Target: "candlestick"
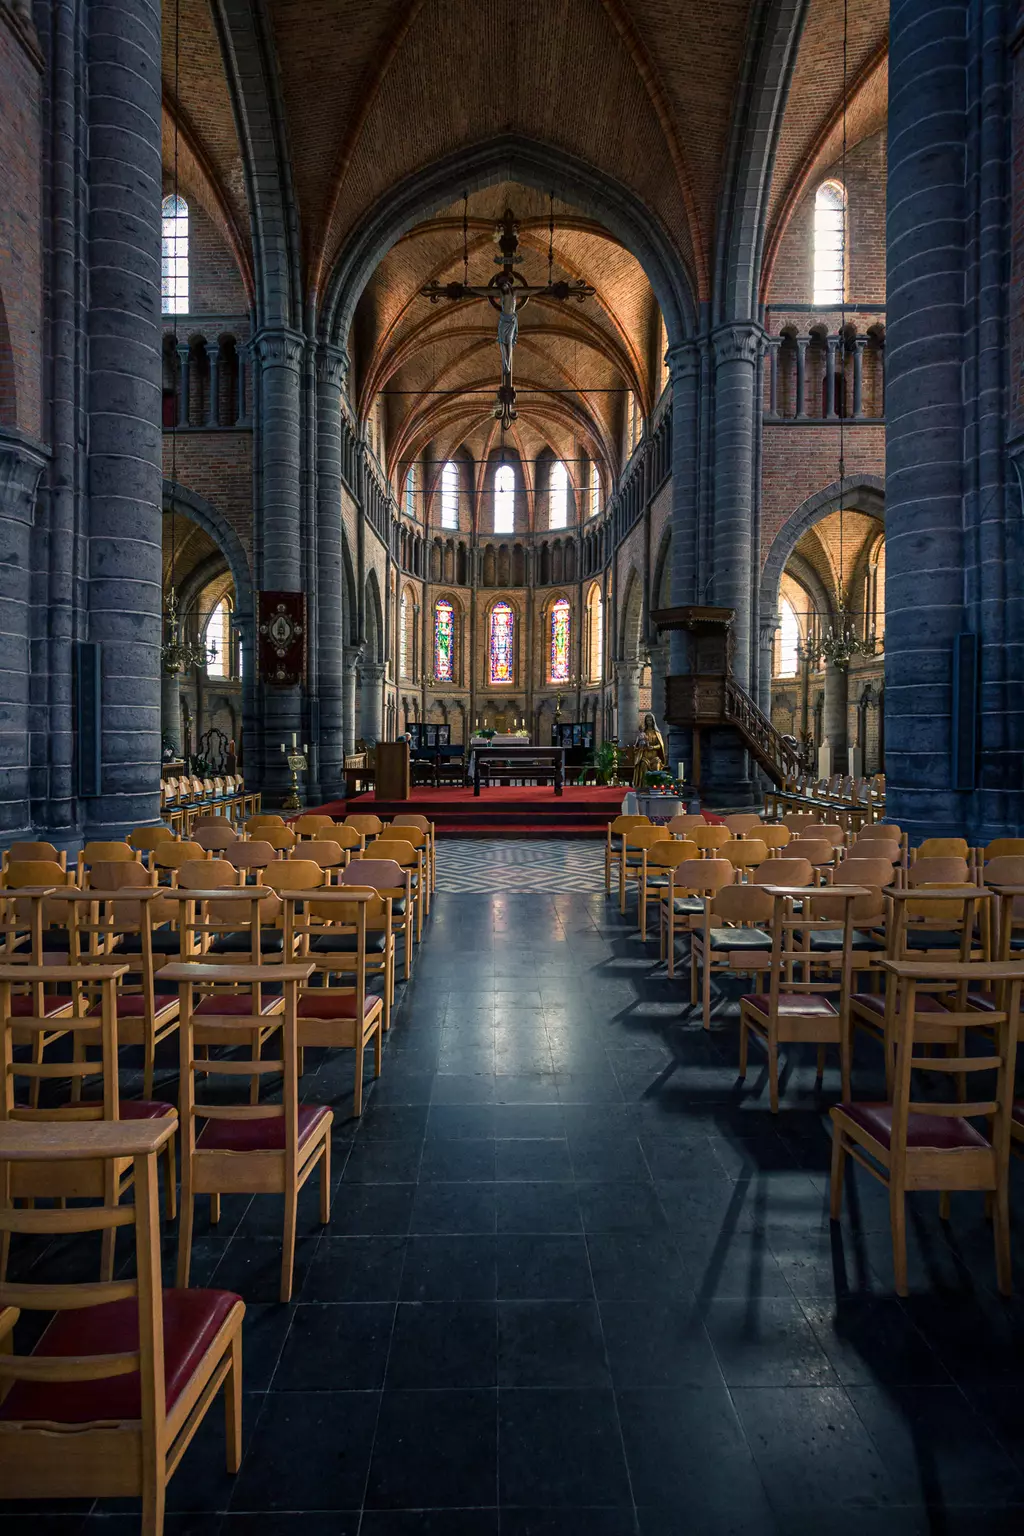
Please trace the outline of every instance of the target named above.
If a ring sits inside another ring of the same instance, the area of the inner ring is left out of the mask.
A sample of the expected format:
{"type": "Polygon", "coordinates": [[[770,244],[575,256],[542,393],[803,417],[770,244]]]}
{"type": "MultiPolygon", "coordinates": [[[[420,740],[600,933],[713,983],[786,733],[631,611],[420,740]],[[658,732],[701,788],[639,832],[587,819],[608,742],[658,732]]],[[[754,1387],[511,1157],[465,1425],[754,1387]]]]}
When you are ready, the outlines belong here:
{"type": "Polygon", "coordinates": [[[297,733],[293,731],[292,736],[292,748],[293,752],[297,749],[297,733]]]}
{"type": "Polygon", "coordinates": [[[280,749],[283,755],[286,753],[286,745],[283,741],[280,745],[280,749]]]}

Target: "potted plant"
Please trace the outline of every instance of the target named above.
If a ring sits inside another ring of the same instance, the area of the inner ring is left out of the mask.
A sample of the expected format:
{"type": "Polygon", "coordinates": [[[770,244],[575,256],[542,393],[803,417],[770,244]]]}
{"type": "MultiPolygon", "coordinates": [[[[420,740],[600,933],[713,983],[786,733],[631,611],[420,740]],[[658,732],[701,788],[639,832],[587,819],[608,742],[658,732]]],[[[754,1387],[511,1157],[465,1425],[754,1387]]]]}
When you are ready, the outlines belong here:
{"type": "Polygon", "coordinates": [[[607,786],[616,782],[619,757],[618,750],[614,743],[604,742],[589,753],[586,761],[587,765],[578,782],[585,783],[589,769],[594,769],[597,784],[607,786]]]}

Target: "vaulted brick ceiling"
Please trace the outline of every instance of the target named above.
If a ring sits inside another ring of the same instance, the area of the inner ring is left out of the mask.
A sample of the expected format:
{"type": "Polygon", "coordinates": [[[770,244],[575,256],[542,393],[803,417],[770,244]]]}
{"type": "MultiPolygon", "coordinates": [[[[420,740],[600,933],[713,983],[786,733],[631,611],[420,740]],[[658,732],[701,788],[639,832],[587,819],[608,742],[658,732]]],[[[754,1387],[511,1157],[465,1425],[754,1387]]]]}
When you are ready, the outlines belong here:
{"type": "MultiPolygon", "coordinates": [[[[506,134],[566,151],[639,195],[660,220],[700,300],[708,298],[719,202],[732,120],[753,11],[752,0],[705,0],[693,6],[670,0],[334,0],[267,0],[308,294],[319,301],[335,261],[356,228],[396,183],[445,156],[506,134]]],[[[601,294],[569,318],[538,302],[524,313],[519,375],[539,387],[564,388],[574,372],[597,387],[634,387],[648,405],[657,387],[651,332],[653,298],[632,257],[579,211],[559,203],[558,275],[583,275],[601,294]]],[[[483,305],[457,316],[421,315],[414,290],[431,276],[460,275],[461,206],[432,214],[388,255],[363,298],[357,322],[357,381],[363,408],[377,389],[495,382],[495,351],[483,333],[483,305]]],[[[185,150],[244,269],[251,245],[242,160],[209,0],[175,0],[164,7],[164,76],[169,108],[180,110],[185,150]]],[[[807,179],[835,159],[843,77],[842,0],[810,0],[774,166],[765,230],[768,258],[807,179]]],[[[884,124],[887,0],[849,0],[850,145],[884,124]]],[[[474,271],[489,264],[488,225],[508,198],[521,217],[531,277],[546,270],[545,199],[525,188],[492,188],[471,197],[474,271]]],[[[589,432],[595,451],[611,457],[614,395],[575,401],[560,395],[541,418],[532,404],[523,428],[550,442],[589,432]]],[[[389,438],[400,454],[424,436],[423,412],[388,401],[389,438]]],[[[474,431],[473,395],[462,407],[463,428],[474,431]]],[[[454,436],[458,424],[447,410],[444,430],[454,436]]]]}

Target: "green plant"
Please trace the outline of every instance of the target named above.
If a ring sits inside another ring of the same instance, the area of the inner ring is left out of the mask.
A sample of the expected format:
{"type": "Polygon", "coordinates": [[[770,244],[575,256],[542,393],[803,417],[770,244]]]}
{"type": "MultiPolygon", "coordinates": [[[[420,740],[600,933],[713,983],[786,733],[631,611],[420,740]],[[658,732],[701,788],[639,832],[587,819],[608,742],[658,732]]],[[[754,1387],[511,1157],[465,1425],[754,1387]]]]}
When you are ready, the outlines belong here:
{"type": "Polygon", "coordinates": [[[645,785],[649,788],[670,788],[674,786],[674,780],[671,774],[664,770],[648,772],[645,776],[645,785]]]}
{"type": "Polygon", "coordinates": [[[496,735],[496,730],[493,728],[482,728],[477,731],[476,734],[483,739],[490,740],[496,735]]]}
{"type": "Polygon", "coordinates": [[[598,783],[604,785],[614,783],[619,764],[619,750],[612,742],[604,742],[592,752],[593,764],[597,772],[598,783]]]}

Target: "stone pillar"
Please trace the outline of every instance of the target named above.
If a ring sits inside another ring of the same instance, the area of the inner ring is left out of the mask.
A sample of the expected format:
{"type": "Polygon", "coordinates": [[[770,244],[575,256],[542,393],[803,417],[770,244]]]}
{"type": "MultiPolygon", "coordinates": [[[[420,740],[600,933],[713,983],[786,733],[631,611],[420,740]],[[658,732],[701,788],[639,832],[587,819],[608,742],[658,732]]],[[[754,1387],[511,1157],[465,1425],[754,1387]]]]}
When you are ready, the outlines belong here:
{"type": "Polygon", "coordinates": [[[637,662],[622,661],[615,663],[617,726],[616,733],[620,747],[630,747],[639,729],[639,689],[641,669],[637,662]]]}
{"type": "Polygon", "coordinates": [[[779,414],[778,405],[778,366],[781,337],[773,337],[768,340],[770,389],[769,394],[769,415],[773,418],[777,418],[779,414]]]}
{"type": "Polygon", "coordinates": [[[760,327],[751,323],[726,326],[714,333],[715,369],[715,434],[714,587],[716,603],[734,609],[732,671],[740,685],[748,689],[750,680],[752,617],[752,519],[755,383],[760,327]]]}
{"type": "Polygon", "coordinates": [[[767,718],[771,719],[772,687],[775,637],[781,621],[777,613],[759,627],[758,706],[767,718]]]}
{"type": "Polygon", "coordinates": [[[382,696],[385,673],[385,664],[380,662],[364,662],[361,668],[362,679],[361,712],[362,736],[369,746],[382,739],[382,721],[383,717],[382,696]]]}
{"type": "MultiPolygon", "coordinates": [[[[824,415],[826,420],[835,420],[837,415],[835,405],[837,352],[840,340],[839,336],[827,336],[826,341],[826,365],[825,408],[824,415]]],[[[840,366],[842,366],[842,358],[844,354],[840,354],[840,366]]]]}
{"type": "Polygon", "coordinates": [[[863,356],[867,341],[867,337],[858,335],[855,339],[853,359],[853,407],[852,414],[855,419],[863,416],[863,356]]]}
{"type": "Polygon", "coordinates": [[[832,772],[846,773],[848,761],[848,729],[847,722],[848,700],[848,670],[825,662],[823,728],[824,739],[830,748],[832,772]]]}
{"type": "MultiPolygon", "coordinates": [[[[658,727],[666,741],[666,751],[668,747],[665,718],[665,687],[669,661],[669,642],[667,637],[653,643],[649,647],[651,674],[651,688],[652,710],[658,727]]],[[[675,764],[670,765],[674,773],[675,764]]]]}
{"type": "Polygon", "coordinates": [[[29,836],[32,827],[29,718],[31,659],[30,652],[30,585],[32,528],[38,483],[45,464],[45,453],[9,429],[0,427],[0,643],[3,653],[0,680],[0,835],[6,840],[29,836]]]}
{"type": "Polygon", "coordinates": [[[806,354],[809,343],[809,336],[797,336],[795,339],[796,355],[795,419],[806,419],[806,354]]]}
{"type": "Polygon", "coordinates": [[[139,0],[95,0],[88,11],[89,211],[89,457],[89,638],[102,646],[102,793],[86,802],[86,839],[112,838],[159,816],[162,551],[161,504],[161,40],[159,11],[139,0]]]}
{"type": "Polygon", "coordinates": [[[212,428],[220,425],[219,414],[219,380],[220,346],[218,342],[206,343],[205,350],[209,365],[209,383],[206,422],[206,426],[212,428]]]}
{"type": "Polygon", "coordinates": [[[180,688],[181,678],[179,673],[170,674],[164,670],[161,674],[161,727],[162,737],[169,739],[175,757],[180,759],[183,749],[181,723],[180,688]]]}
{"type": "Polygon", "coordinates": [[[250,351],[249,344],[238,344],[236,349],[237,369],[237,394],[235,427],[242,428],[249,426],[249,417],[246,406],[246,383],[250,351]]]}
{"type": "Polygon", "coordinates": [[[176,347],[179,369],[178,398],[178,407],[177,418],[179,427],[188,427],[189,423],[190,367],[190,346],[186,343],[179,343],[176,347]]]}
{"type": "Polygon", "coordinates": [[[964,550],[962,532],[964,456],[963,370],[966,116],[968,0],[923,9],[913,0],[892,0],[890,19],[887,221],[887,334],[894,355],[886,383],[886,630],[885,663],[887,815],[915,834],[961,827],[962,808],[951,788],[952,641],[963,625],[964,550]]]}
{"type": "Polygon", "coordinates": [[[343,760],[345,747],[344,691],[344,636],[345,632],[341,495],[341,398],[347,371],[347,358],[340,349],[325,345],[320,347],[317,359],[317,561],[318,608],[316,643],[319,665],[319,751],[321,792],[325,801],[342,797],[344,790],[343,760]]]}
{"type": "Polygon", "coordinates": [[[356,695],[362,651],[360,647],[346,646],[343,653],[342,698],[344,744],[345,754],[355,751],[356,731],[356,695]]]}
{"type": "MultiPolygon", "coordinates": [[[[707,357],[706,350],[693,343],[686,343],[668,350],[667,359],[672,387],[672,517],[673,536],[670,588],[673,607],[701,601],[700,594],[711,575],[712,552],[701,537],[702,510],[698,500],[701,407],[705,392],[703,388],[707,357]]],[[[687,635],[680,631],[669,631],[668,675],[679,676],[689,670],[687,635]]],[[[692,735],[688,729],[669,726],[666,745],[673,771],[679,761],[689,761],[692,735]]]]}
{"type": "MultiPolygon", "coordinates": [[[[303,591],[303,550],[301,506],[300,379],[305,347],[303,336],[284,327],[263,328],[253,340],[253,350],[259,369],[258,451],[261,474],[259,515],[262,546],[259,590],[294,592],[303,591]]],[[[264,751],[260,780],[271,804],[285,796],[290,779],[278,743],[291,741],[292,734],[305,741],[301,688],[262,686],[262,702],[264,751]]]]}

